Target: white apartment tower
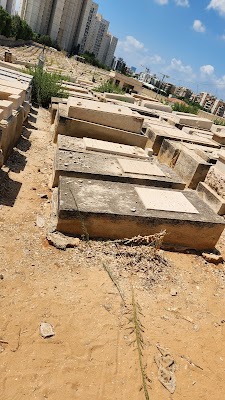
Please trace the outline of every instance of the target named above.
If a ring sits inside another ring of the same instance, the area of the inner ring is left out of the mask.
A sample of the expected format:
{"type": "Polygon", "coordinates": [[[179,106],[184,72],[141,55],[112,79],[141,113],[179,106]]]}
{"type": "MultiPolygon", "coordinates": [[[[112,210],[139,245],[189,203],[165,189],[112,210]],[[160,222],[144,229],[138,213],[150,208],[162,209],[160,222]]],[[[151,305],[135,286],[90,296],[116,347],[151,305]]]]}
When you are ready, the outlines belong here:
{"type": "MultiPolygon", "coordinates": [[[[95,57],[102,63],[111,66],[115,50],[117,43],[117,39],[108,32],[109,22],[104,19],[100,14],[97,14],[98,8],[98,4],[90,0],[21,0],[20,11],[19,13],[22,19],[24,19],[32,29],[35,32],[42,35],[49,35],[53,41],[57,42],[60,48],[68,52],[77,51],[81,54],[85,52],[94,53],[95,57]]],[[[5,2],[7,0],[0,0],[5,2]]]]}
{"type": "Polygon", "coordinates": [[[60,47],[65,50],[70,52],[76,44],[75,42],[78,35],[78,31],[81,25],[81,20],[88,2],[88,0],[21,0],[20,10],[19,15],[27,22],[34,32],[44,35],[48,34],[52,40],[57,42],[60,47]]]}
{"type": "Polygon", "coordinates": [[[104,61],[104,64],[111,68],[112,66],[115,52],[118,41],[119,40],[115,37],[111,35],[111,38],[108,50],[107,51],[106,57],[104,61]]]}
{"type": "Polygon", "coordinates": [[[5,9],[9,14],[14,15],[15,13],[16,4],[16,0],[0,0],[0,6],[4,8],[2,9],[5,9]]]}
{"type": "Polygon", "coordinates": [[[95,27],[97,11],[98,11],[98,4],[95,3],[90,0],[89,0],[87,5],[85,14],[83,19],[79,37],[78,42],[80,46],[79,51],[81,54],[87,51],[87,52],[91,52],[93,51],[94,43],[95,27]]]}

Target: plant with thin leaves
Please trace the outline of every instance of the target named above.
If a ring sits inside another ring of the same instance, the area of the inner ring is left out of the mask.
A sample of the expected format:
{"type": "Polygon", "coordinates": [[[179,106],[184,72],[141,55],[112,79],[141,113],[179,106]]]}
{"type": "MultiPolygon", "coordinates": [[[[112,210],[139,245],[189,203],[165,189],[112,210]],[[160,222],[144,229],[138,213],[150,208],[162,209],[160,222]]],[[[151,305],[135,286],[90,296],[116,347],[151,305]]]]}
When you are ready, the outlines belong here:
{"type": "Polygon", "coordinates": [[[141,317],[143,316],[141,308],[138,302],[136,301],[133,286],[131,285],[132,298],[131,309],[129,313],[130,317],[128,318],[130,326],[128,328],[131,335],[134,335],[134,339],[131,343],[135,345],[137,349],[140,369],[142,381],[141,390],[144,390],[145,400],[149,400],[149,396],[148,392],[149,384],[151,381],[146,372],[147,366],[144,362],[143,358],[144,342],[143,334],[144,332],[144,327],[141,321],[141,317]]]}
{"type": "Polygon", "coordinates": [[[26,72],[33,76],[32,87],[32,100],[36,103],[44,107],[48,107],[51,101],[51,97],[68,97],[68,95],[62,86],[64,77],[62,75],[54,73],[49,73],[45,71],[39,67],[34,68],[29,68],[26,72]]]}

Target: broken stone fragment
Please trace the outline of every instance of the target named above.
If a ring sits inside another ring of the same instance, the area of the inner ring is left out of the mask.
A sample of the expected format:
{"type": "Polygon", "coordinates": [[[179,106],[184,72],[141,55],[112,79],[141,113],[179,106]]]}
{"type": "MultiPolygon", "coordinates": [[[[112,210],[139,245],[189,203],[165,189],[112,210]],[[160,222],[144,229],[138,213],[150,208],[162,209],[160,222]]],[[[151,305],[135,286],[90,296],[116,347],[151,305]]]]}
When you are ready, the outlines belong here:
{"type": "Polygon", "coordinates": [[[37,216],[36,220],[36,224],[39,228],[43,228],[45,225],[45,220],[42,216],[38,215],[37,216]]]}
{"type": "Polygon", "coordinates": [[[202,253],[203,258],[208,262],[211,263],[216,264],[223,263],[224,261],[223,257],[221,256],[223,255],[218,255],[211,253],[210,254],[206,253],[202,253]]]}
{"type": "Polygon", "coordinates": [[[55,247],[61,250],[66,250],[66,248],[79,246],[80,242],[80,239],[64,235],[58,232],[51,232],[53,233],[48,233],[47,238],[48,242],[55,247]]]}
{"type": "Polygon", "coordinates": [[[43,322],[40,325],[40,333],[43,338],[48,338],[56,335],[55,334],[55,333],[51,324],[43,322]]]}

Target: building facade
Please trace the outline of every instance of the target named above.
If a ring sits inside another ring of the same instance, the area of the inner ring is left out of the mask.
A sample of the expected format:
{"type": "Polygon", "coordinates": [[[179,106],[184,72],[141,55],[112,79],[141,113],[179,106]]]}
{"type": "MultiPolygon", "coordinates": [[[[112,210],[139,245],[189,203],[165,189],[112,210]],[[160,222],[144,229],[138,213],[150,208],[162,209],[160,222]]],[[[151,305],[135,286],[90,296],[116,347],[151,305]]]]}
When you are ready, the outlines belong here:
{"type": "MultiPolygon", "coordinates": [[[[49,35],[53,41],[57,43],[61,49],[71,52],[82,54],[86,52],[93,53],[100,62],[111,67],[117,43],[118,40],[108,32],[109,22],[104,19],[100,14],[97,14],[98,8],[98,4],[90,0],[21,0],[20,12],[19,13],[22,19],[25,19],[34,32],[43,35],[49,35]]],[[[7,0],[0,0],[5,2],[7,0]]]]}
{"type": "Polygon", "coordinates": [[[0,6],[4,8],[2,9],[5,9],[9,14],[14,15],[15,15],[16,1],[17,0],[0,0],[0,6]]]}

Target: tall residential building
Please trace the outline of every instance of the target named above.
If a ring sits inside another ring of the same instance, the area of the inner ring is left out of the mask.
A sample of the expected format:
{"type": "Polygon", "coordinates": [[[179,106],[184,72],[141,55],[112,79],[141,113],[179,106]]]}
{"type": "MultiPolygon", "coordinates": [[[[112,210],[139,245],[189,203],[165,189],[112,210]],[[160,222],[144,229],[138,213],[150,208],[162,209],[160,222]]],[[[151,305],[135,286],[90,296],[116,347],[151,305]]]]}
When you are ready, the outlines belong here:
{"type": "Polygon", "coordinates": [[[53,41],[57,43],[59,47],[69,52],[82,53],[87,52],[94,53],[95,57],[101,62],[111,67],[117,43],[117,39],[108,32],[109,22],[104,19],[100,14],[97,14],[98,8],[98,4],[90,0],[21,0],[20,13],[21,18],[27,21],[34,32],[43,35],[49,35],[53,41]]]}
{"type": "Polygon", "coordinates": [[[16,4],[16,0],[0,0],[0,6],[4,8],[9,14],[14,15],[15,13],[16,4]]]}
{"type": "Polygon", "coordinates": [[[79,49],[79,53],[82,54],[87,51],[92,52],[89,50],[92,50],[93,46],[92,42],[95,26],[96,17],[98,9],[98,4],[97,4],[91,1],[93,0],[88,0],[88,2],[83,18],[80,31],[79,34],[78,43],[79,49]]]}
{"type": "Polygon", "coordinates": [[[88,2],[88,0],[21,0],[20,12],[19,13],[22,19],[26,20],[34,32],[44,35],[48,34],[52,40],[57,42],[60,47],[66,51],[70,52],[76,44],[76,40],[78,37],[78,31],[81,25],[81,20],[88,2]]]}
{"type": "Polygon", "coordinates": [[[111,38],[107,52],[106,57],[104,61],[104,64],[111,68],[113,63],[114,57],[115,52],[118,41],[119,40],[115,37],[111,35],[111,38]]]}

